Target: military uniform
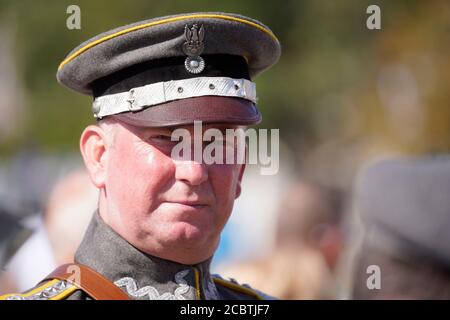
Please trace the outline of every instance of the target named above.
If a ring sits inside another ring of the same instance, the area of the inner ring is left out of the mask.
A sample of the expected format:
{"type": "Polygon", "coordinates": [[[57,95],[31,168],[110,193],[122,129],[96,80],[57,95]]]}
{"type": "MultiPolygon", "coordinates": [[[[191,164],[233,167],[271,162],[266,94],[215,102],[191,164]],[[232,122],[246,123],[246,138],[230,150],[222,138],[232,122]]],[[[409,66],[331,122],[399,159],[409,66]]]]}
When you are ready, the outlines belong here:
{"type": "MultiPolygon", "coordinates": [[[[107,117],[114,117],[125,123],[137,126],[158,127],[192,125],[197,119],[206,123],[222,123],[236,125],[251,125],[259,123],[262,118],[256,104],[256,90],[252,78],[276,63],[281,53],[279,41],[270,29],[260,22],[240,15],[221,13],[190,13],[157,18],[139,22],[103,33],[83,43],[69,53],[58,68],[57,79],[60,83],[80,93],[91,95],[94,99],[92,109],[97,121],[107,117]]],[[[35,288],[22,294],[10,294],[0,298],[12,300],[61,299],[137,299],[141,300],[158,299],[263,299],[269,297],[251,288],[209,273],[210,260],[194,265],[184,265],[154,257],[137,250],[101,220],[100,215],[96,213],[76,254],[75,264],[59,268],[35,288]]]]}
{"type": "MultiPolygon", "coordinates": [[[[211,275],[209,271],[210,260],[194,265],[185,265],[165,260],[145,254],[132,246],[107,225],[103,221],[97,212],[95,213],[82,242],[75,256],[76,262],[94,269],[125,292],[130,299],[143,300],[191,300],[206,299],[210,300],[227,299],[253,300],[270,299],[271,297],[249,287],[230,280],[226,280],[217,275],[211,275]]],[[[65,280],[53,279],[44,282],[31,290],[22,294],[10,294],[0,297],[0,300],[87,300],[92,299],[82,288],[65,280]]],[[[83,278],[82,272],[79,278],[83,278]]]]}

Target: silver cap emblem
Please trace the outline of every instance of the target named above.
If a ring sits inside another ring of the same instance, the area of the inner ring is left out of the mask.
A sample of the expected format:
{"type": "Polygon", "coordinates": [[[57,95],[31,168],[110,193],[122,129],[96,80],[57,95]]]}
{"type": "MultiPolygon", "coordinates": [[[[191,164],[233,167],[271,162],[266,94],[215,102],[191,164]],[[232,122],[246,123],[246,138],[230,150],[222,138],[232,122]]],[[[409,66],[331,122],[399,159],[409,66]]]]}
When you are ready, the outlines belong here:
{"type": "Polygon", "coordinates": [[[197,74],[203,71],[205,67],[205,63],[204,59],[200,55],[204,49],[204,42],[205,31],[203,25],[199,27],[197,24],[193,24],[191,28],[188,27],[188,25],[185,25],[184,35],[186,40],[183,44],[182,47],[183,52],[188,56],[185,61],[185,67],[188,72],[193,74],[197,74]]]}

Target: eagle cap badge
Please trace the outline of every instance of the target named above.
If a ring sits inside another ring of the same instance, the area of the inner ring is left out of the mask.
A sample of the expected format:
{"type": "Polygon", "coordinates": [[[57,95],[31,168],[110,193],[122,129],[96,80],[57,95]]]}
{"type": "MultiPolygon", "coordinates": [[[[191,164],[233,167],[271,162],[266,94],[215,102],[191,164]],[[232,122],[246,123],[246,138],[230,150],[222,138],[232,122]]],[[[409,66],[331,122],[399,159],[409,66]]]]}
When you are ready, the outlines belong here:
{"type": "Polygon", "coordinates": [[[185,61],[185,67],[188,72],[193,74],[197,74],[203,71],[205,67],[205,63],[204,59],[200,55],[204,49],[204,44],[205,30],[203,25],[199,26],[194,23],[190,29],[186,24],[184,31],[185,41],[182,46],[183,52],[188,56],[185,61]]]}

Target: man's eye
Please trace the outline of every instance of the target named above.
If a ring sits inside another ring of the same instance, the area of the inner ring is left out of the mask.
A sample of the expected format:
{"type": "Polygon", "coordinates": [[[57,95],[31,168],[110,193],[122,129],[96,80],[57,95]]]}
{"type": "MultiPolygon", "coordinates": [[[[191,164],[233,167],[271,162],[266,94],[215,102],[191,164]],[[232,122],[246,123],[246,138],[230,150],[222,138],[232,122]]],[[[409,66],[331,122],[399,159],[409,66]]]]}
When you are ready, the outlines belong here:
{"type": "Polygon", "coordinates": [[[158,143],[156,144],[165,143],[172,143],[170,135],[155,135],[150,137],[149,140],[152,143],[158,143]]]}
{"type": "Polygon", "coordinates": [[[158,135],[154,136],[151,138],[155,139],[170,140],[171,138],[171,136],[165,135],[158,135]]]}

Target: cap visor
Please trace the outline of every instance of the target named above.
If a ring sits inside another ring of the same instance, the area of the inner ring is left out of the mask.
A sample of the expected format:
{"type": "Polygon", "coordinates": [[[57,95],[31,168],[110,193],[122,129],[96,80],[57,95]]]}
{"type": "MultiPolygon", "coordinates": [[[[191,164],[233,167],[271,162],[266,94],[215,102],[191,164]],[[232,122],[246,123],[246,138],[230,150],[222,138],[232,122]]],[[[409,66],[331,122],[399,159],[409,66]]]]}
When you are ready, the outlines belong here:
{"type": "Polygon", "coordinates": [[[193,124],[194,121],[201,121],[204,123],[224,123],[240,125],[253,125],[259,123],[262,119],[261,115],[256,106],[253,102],[241,98],[214,96],[203,96],[199,97],[183,99],[149,107],[139,112],[129,112],[113,115],[112,117],[131,125],[147,127],[161,127],[187,125],[193,124]]]}

